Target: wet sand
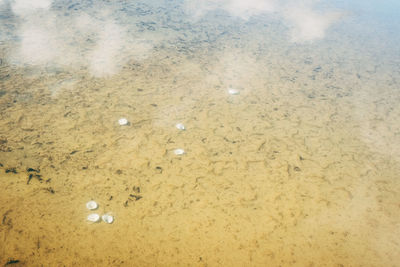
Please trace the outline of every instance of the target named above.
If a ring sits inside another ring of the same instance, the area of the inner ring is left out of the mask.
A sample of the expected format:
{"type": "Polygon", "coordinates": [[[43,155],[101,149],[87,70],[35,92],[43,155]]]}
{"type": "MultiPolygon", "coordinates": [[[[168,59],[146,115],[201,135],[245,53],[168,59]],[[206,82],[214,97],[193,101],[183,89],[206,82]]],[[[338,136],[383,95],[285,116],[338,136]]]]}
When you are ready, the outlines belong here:
{"type": "MultiPolygon", "coordinates": [[[[258,30],[265,21],[254,20],[234,30],[225,25],[226,32],[207,42],[193,41],[193,47],[175,37],[155,46],[147,57],[123,64],[117,73],[106,77],[93,77],[88,69],[49,71],[45,68],[19,67],[2,62],[0,107],[0,239],[0,264],[18,260],[15,266],[337,266],[396,266],[400,260],[399,237],[400,202],[399,161],[400,157],[398,72],[394,71],[398,57],[376,57],[366,48],[342,45],[333,40],[308,45],[284,44],[284,37],[277,35],[282,26],[266,27],[269,34],[258,30]],[[92,199],[99,203],[98,213],[112,212],[115,218],[114,224],[86,222],[89,212],[84,204],[92,199]],[[131,124],[125,126],[117,125],[120,117],[126,117],[131,124]],[[180,122],[186,126],[186,131],[179,131],[174,125],[180,122]],[[179,157],[173,153],[180,147],[187,153],[179,157]],[[239,95],[228,95],[231,87],[240,90],[239,95]]],[[[3,45],[2,59],[11,51],[3,45]]]]}

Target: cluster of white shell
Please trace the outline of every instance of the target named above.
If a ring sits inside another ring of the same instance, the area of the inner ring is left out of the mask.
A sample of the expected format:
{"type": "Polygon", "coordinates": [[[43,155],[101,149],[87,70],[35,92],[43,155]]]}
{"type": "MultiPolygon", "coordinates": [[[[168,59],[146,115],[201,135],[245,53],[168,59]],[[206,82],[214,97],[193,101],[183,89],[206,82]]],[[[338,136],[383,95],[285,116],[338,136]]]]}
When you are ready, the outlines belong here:
{"type": "MultiPolygon", "coordinates": [[[[230,95],[239,95],[240,93],[240,91],[238,89],[229,87],[228,90],[227,90],[230,95]]],[[[123,117],[118,120],[119,125],[124,126],[129,125],[129,122],[127,118],[126,118],[123,117]]],[[[180,156],[186,154],[185,150],[181,148],[178,148],[173,151],[175,155],[180,156]]],[[[177,123],[175,126],[177,129],[183,131],[187,129],[183,123],[177,123]]]]}
{"type": "MultiPolygon", "coordinates": [[[[99,222],[100,220],[100,215],[96,213],[92,213],[87,216],[87,221],[94,223],[99,222]]],[[[110,214],[105,214],[101,216],[101,219],[105,222],[109,224],[113,223],[114,219],[114,217],[110,214]]],[[[98,204],[94,201],[92,200],[86,203],[86,205],[87,209],[91,210],[95,210],[98,208],[98,204]]]]}
{"type": "MultiPolygon", "coordinates": [[[[96,213],[92,213],[87,216],[87,220],[90,222],[95,223],[100,221],[100,219],[109,224],[113,223],[114,219],[114,217],[110,214],[105,214],[100,217],[100,215],[96,213]]],[[[98,204],[94,201],[92,200],[86,203],[86,205],[87,209],[91,210],[95,210],[98,208],[98,204]]],[[[123,117],[118,120],[118,124],[121,126],[125,126],[130,124],[127,118],[123,117]]],[[[186,154],[185,150],[181,148],[179,148],[174,150],[174,154],[178,156],[182,156],[182,155],[186,154]]],[[[239,95],[240,91],[238,89],[232,88],[228,88],[228,93],[231,95],[239,95]]],[[[178,123],[175,126],[178,130],[183,131],[187,129],[183,123],[178,123]]]]}

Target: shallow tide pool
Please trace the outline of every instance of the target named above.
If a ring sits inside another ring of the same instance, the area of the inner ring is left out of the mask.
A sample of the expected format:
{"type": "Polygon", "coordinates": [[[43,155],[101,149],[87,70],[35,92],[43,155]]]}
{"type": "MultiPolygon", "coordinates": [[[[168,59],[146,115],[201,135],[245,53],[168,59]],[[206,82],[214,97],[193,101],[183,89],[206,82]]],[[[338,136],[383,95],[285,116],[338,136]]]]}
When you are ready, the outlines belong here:
{"type": "Polygon", "coordinates": [[[380,4],[371,0],[349,4],[342,1],[207,0],[202,2],[190,0],[150,1],[0,0],[0,264],[11,266],[397,266],[400,261],[400,23],[400,5],[393,1],[380,4]],[[92,213],[112,215],[113,223],[91,223],[86,218],[92,213]],[[96,200],[98,209],[87,210],[86,202],[96,200]]]}

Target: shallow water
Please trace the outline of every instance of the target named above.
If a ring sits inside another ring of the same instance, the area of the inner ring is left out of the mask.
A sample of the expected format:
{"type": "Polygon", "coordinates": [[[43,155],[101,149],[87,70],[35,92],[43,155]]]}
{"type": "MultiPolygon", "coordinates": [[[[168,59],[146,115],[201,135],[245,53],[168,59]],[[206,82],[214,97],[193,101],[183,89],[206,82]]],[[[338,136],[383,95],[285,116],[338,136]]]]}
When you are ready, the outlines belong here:
{"type": "Polygon", "coordinates": [[[0,2],[1,47],[0,84],[0,264],[16,261],[15,266],[252,266],[396,266],[400,260],[400,182],[398,178],[400,171],[400,71],[399,24],[394,12],[399,6],[393,1],[379,7],[372,1],[349,5],[338,1],[291,8],[292,2],[270,6],[252,0],[247,3],[206,1],[201,4],[192,1],[94,2],[86,1],[38,1],[38,6],[27,8],[24,1],[0,2]],[[86,222],[86,217],[91,213],[84,204],[92,199],[98,202],[100,215],[111,212],[116,220],[111,224],[86,222]],[[117,120],[124,117],[130,121],[128,126],[120,126],[117,120]],[[185,155],[175,156],[174,149],[185,149],[185,155]],[[239,89],[239,95],[229,95],[229,88],[239,89]],[[181,131],[174,126],[182,122],[187,130],[181,131]]]}

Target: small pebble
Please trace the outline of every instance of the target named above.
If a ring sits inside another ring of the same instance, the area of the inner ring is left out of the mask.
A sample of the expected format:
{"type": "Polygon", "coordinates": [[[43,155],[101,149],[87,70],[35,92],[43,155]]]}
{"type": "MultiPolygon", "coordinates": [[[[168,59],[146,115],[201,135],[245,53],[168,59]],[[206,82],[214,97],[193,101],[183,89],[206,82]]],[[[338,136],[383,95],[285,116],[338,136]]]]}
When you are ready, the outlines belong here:
{"type": "Polygon", "coordinates": [[[176,124],[176,128],[180,130],[185,130],[185,126],[181,123],[177,123],[179,124],[176,124]]]}
{"type": "Polygon", "coordinates": [[[94,223],[99,221],[100,220],[100,216],[99,215],[94,213],[95,214],[91,214],[87,216],[87,220],[94,223]]]}
{"type": "Polygon", "coordinates": [[[232,88],[229,88],[228,91],[229,94],[232,95],[236,95],[240,94],[240,91],[236,89],[232,88]]]}
{"type": "Polygon", "coordinates": [[[104,214],[102,217],[102,220],[107,223],[109,224],[113,223],[114,219],[114,218],[113,216],[108,214],[104,214]]]}
{"type": "Polygon", "coordinates": [[[87,209],[92,210],[94,210],[98,208],[98,204],[94,201],[90,201],[86,203],[86,205],[87,209]]]}
{"type": "Polygon", "coordinates": [[[185,154],[185,151],[182,149],[175,149],[174,152],[175,155],[181,155],[185,154]]]}
{"type": "Polygon", "coordinates": [[[118,121],[119,125],[124,126],[128,124],[128,120],[125,118],[120,118],[118,121]]]}

